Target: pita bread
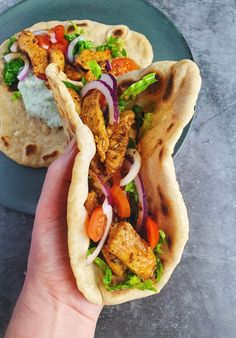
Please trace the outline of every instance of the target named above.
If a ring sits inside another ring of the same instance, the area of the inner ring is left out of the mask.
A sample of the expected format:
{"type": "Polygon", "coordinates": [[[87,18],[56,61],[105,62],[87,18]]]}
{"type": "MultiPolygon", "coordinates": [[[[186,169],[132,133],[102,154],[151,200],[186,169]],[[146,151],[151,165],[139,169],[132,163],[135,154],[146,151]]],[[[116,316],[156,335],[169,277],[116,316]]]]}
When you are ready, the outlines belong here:
{"type": "MultiPolygon", "coordinates": [[[[147,194],[148,202],[150,211],[167,235],[167,244],[161,257],[164,267],[162,279],[154,285],[159,292],[167,282],[175,268],[180,261],[188,236],[189,226],[187,211],[176,178],[172,155],[175,145],[181,134],[183,129],[193,116],[194,108],[200,88],[201,82],[198,66],[188,59],[177,62],[171,61],[156,62],[145,69],[132,72],[118,78],[118,85],[120,89],[124,89],[150,72],[155,72],[158,78],[157,82],[148,87],[146,91],[137,96],[136,104],[154,108],[153,128],[146,132],[139,145],[142,161],[141,171],[147,194]]],[[[78,145],[80,151],[75,161],[69,193],[67,214],[68,228],[68,245],[71,264],[78,287],[88,300],[96,304],[102,304],[113,305],[155,294],[151,291],[134,289],[114,291],[107,291],[103,285],[101,273],[94,264],[86,266],[86,255],[89,244],[89,239],[86,233],[87,214],[84,205],[88,192],[88,170],[91,157],[94,152],[94,142],[91,136],[84,140],[80,134],[81,122],[77,114],[70,94],[60,79],[63,75],[54,64],[47,67],[47,75],[58,104],[66,113],[68,118],[76,130],[78,145]],[[88,152],[85,157],[85,147],[88,152]]]]}
{"type": "MultiPolygon", "coordinates": [[[[62,154],[68,142],[68,134],[64,132],[63,128],[50,128],[40,119],[34,118],[29,116],[26,111],[22,100],[12,102],[12,94],[3,83],[3,76],[2,76],[4,64],[1,57],[6,50],[7,40],[0,47],[0,140],[0,150],[13,160],[22,165],[33,167],[46,167],[61,154],[62,154]]],[[[122,37],[125,41],[125,46],[128,56],[134,60],[140,67],[144,67],[150,64],[153,58],[153,53],[151,45],[145,36],[131,30],[126,25],[120,25],[112,26],[88,20],[72,20],[79,26],[85,29],[85,34],[83,34],[88,40],[92,40],[95,45],[100,45],[105,43],[107,37],[111,35],[118,37],[122,37]]],[[[52,21],[38,23],[25,30],[33,31],[51,28],[59,24],[66,24],[67,21],[62,22],[58,21],[52,21]]]]}

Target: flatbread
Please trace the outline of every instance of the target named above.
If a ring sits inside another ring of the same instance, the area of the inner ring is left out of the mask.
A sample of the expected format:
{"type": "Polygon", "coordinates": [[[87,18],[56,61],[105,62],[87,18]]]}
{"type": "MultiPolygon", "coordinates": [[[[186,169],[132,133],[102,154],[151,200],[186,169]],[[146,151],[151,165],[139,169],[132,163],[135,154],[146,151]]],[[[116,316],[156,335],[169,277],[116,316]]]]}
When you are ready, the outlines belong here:
{"type": "MultiPolygon", "coordinates": [[[[201,80],[197,65],[188,59],[177,62],[171,61],[156,62],[145,69],[132,72],[124,75],[118,79],[118,87],[123,89],[132,83],[138,80],[148,73],[153,72],[157,73],[158,81],[137,97],[136,103],[145,106],[154,108],[153,128],[146,132],[139,145],[139,149],[142,159],[142,165],[141,170],[147,194],[149,210],[166,234],[168,243],[161,258],[164,266],[163,274],[160,281],[154,284],[159,292],[167,282],[176,266],[180,261],[188,236],[189,226],[187,211],[176,178],[172,155],[174,147],[184,128],[193,116],[194,108],[200,88],[201,80]]],[[[83,140],[79,131],[81,123],[76,112],[72,99],[68,91],[60,79],[64,75],[54,64],[47,67],[47,75],[57,102],[63,111],[67,110],[67,117],[71,122],[76,130],[79,152],[74,165],[68,200],[67,218],[68,224],[68,245],[71,264],[78,287],[88,300],[96,304],[102,304],[113,305],[155,294],[151,291],[143,291],[135,289],[114,291],[107,291],[103,285],[101,271],[93,264],[86,266],[86,255],[89,244],[89,239],[86,233],[87,214],[84,205],[88,192],[88,170],[91,156],[81,159],[85,146],[93,150],[89,155],[93,153],[95,144],[91,138],[83,140]]]]}
{"type": "MultiPolygon", "coordinates": [[[[29,116],[26,111],[22,100],[12,102],[12,94],[3,83],[3,70],[4,64],[1,56],[6,50],[7,40],[0,47],[0,150],[13,160],[22,165],[33,167],[46,167],[61,154],[62,154],[68,142],[68,134],[64,133],[63,128],[49,128],[44,121],[29,116]]],[[[74,20],[80,27],[85,29],[85,36],[88,40],[92,40],[95,45],[100,45],[105,43],[106,37],[113,35],[117,37],[122,37],[125,41],[125,46],[128,56],[134,60],[140,67],[144,67],[150,64],[153,58],[153,53],[151,45],[145,36],[131,30],[126,25],[120,25],[112,26],[88,20],[74,20]]],[[[32,31],[51,28],[59,24],[65,24],[67,21],[62,22],[58,21],[51,21],[38,23],[26,29],[32,31]]]]}

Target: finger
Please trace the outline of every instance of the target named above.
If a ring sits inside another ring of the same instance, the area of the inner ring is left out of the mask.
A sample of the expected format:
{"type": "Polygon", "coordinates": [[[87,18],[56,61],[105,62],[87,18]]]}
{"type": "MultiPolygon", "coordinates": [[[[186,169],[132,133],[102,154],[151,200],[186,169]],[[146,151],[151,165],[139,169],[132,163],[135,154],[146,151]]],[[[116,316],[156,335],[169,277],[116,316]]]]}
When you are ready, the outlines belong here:
{"type": "Polygon", "coordinates": [[[73,167],[75,158],[78,152],[77,144],[74,138],[70,143],[68,147],[62,156],[53,162],[48,169],[38,204],[36,212],[36,219],[42,223],[57,220],[62,217],[66,214],[67,197],[70,184],[71,180],[72,172],[73,167]]]}

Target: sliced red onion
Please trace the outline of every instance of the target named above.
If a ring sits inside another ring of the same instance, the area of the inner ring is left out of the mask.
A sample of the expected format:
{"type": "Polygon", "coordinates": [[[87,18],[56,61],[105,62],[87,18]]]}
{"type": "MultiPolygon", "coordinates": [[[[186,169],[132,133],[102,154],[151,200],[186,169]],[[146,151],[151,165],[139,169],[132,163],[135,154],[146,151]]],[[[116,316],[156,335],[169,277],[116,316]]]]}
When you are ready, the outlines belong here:
{"type": "Polygon", "coordinates": [[[112,69],[111,62],[110,64],[109,60],[107,60],[105,61],[106,65],[106,69],[108,72],[112,69]]]}
{"type": "Polygon", "coordinates": [[[26,77],[28,74],[30,68],[30,64],[28,59],[24,58],[24,66],[21,70],[17,76],[18,80],[23,81],[26,77]]]}
{"type": "Polygon", "coordinates": [[[96,80],[98,81],[93,81],[88,83],[82,88],[81,92],[81,96],[84,97],[90,90],[95,89],[101,92],[105,97],[108,104],[109,110],[109,123],[111,124],[118,123],[119,121],[119,116],[118,101],[116,93],[114,91],[105,81],[101,80],[96,80]]]}
{"type": "Polygon", "coordinates": [[[17,41],[15,41],[10,48],[10,51],[14,53],[16,53],[18,50],[18,45],[17,41]]]}
{"type": "Polygon", "coordinates": [[[24,80],[28,73],[30,66],[29,60],[22,54],[20,53],[9,53],[5,55],[4,58],[5,61],[8,62],[14,59],[20,58],[24,61],[24,65],[20,71],[17,77],[20,81],[24,80]]]}
{"type": "Polygon", "coordinates": [[[52,30],[48,32],[48,34],[50,37],[51,42],[53,43],[57,43],[56,35],[54,31],[52,30]]]}
{"type": "Polygon", "coordinates": [[[139,232],[140,232],[141,228],[146,225],[146,223],[148,215],[148,207],[147,198],[144,186],[140,172],[136,177],[134,181],[136,186],[139,198],[139,201],[141,205],[141,208],[139,208],[139,214],[137,223],[136,227],[136,231],[139,232]]]}
{"type": "Polygon", "coordinates": [[[84,41],[84,37],[80,36],[78,36],[78,37],[71,41],[71,42],[68,47],[67,56],[70,63],[73,63],[74,59],[73,51],[75,46],[76,45],[78,41],[84,41]]]}
{"type": "Polygon", "coordinates": [[[105,199],[102,206],[103,211],[107,218],[107,221],[105,230],[103,235],[96,248],[91,255],[88,256],[86,260],[86,265],[90,265],[99,254],[104,244],[109,232],[112,222],[113,213],[111,205],[108,202],[107,198],[105,198],[105,199]]]}
{"type": "Polygon", "coordinates": [[[101,78],[99,79],[107,83],[115,92],[116,94],[117,90],[117,82],[115,78],[112,74],[102,74],[101,78]]]}
{"type": "Polygon", "coordinates": [[[120,186],[124,186],[126,185],[135,179],[139,172],[141,167],[141,157],[137,150],[132,148],[129,148],[126,153],[127,155],[132,156],[133,160],[133,162],[130,167],[128,174],[123,178],[122,178],[120,182],[120,186]]]}
{"type": "Polygon", "coordinates": [[[35,36],[42,35],[47,35],[48,34],[48,30],[36,30],[38,31],[34,31],[33,33],[35,36]]]}

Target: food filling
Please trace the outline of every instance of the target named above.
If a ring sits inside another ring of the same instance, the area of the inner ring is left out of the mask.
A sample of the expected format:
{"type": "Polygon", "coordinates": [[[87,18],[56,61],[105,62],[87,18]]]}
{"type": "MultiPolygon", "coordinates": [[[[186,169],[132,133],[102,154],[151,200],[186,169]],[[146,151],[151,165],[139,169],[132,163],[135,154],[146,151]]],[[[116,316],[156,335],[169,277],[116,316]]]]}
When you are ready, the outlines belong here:
{"type": "Polygon", "coordinates": [[[153,125],[153,111],[135,104],[136,97],[157,81],[155,73],[147,74],[140,80],[132,84],[122,93],[118,93],[116,78],[111,74],[97,73],[96,80],[86,82],[81,89],[69,87],[69,91],[75,103],[76,110],[82,120],[92,131],[96,145],[96,154],[91,162],[89,170],[89,191],[85,206],[88,214],[87,233],[90,239],[90,244],[87,255],[86,264],[94,264],[101,270],[104,287],[110,291],[132,288],[155,291],[155,282],[160,280],[163,269],[161,255],[166,245],[166,236],[161,227],[154,219],[148,209],[147,197],[140,170],[142,161],[138,149],[138,143],[153,125]]]}
{"type": "MultiPolygon", "coordinates": [[[[111,36],[107,38],[103,45],[95,45],[94,42],[86,39],[86,31],[78,26],[71,20],[64,25],[58,25],[50,29],[34,31],[34,32],[24,30],[19,35],[11,37],[8,41],[6,50],[3,56],[4,62],[3,78],[6,85],[12,93],[12,101],[23,100],[27,113],[33,117],[40,118],[50,127],[61,127],[62,123],[59,114],[53,101],[51,92],[45,74],[46,68],[49,63],[55,63],[66,75],[69,80],[64,82],[68,88],[71,88],[77,92],[80,87],[88,82],[93,81],[100,78],[102,74],[108,73],[117,76],[121,75],[129,71],[139,68],[132,59],[128,58],[125,48],[125,42],[123,39],[111,36]]],[[[100,152],[108,150],[101,145],[100,152]]]]}

